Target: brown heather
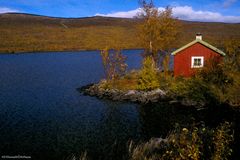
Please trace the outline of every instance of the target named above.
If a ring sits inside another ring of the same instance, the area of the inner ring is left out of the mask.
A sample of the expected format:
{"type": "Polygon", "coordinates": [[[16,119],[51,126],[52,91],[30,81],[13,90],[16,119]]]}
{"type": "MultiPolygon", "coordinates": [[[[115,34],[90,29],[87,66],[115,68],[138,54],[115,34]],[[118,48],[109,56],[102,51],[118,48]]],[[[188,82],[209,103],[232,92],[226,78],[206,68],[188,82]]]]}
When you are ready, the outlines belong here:
{"type": "MultiPolygon", "coordinates": [[[[24,14],[15,14],[0,14],[0,53],[24,52],[51,51],[64,51],[87,50],[103,49],[107,46],[111,46],[112,41],[116,35],[119,35],[118,43],[120,48],[127,49],[142,48],[142,47],[137,34],[137,29],[140,19],[109,18],[103,17],[77,18],[56,18],[24,14]]],[[[174,42],[173,48],[179,47],[191,41],[195,34],[195,33],[200,32],[204,35],[204,39],[215,46],[221,48],[223,41],[230,38],[235,38],[240,39],[240,24],[211,23],[195,22],[182,21],[182,31],[179,36],[180,37],[178,41],[174,42]]]]}

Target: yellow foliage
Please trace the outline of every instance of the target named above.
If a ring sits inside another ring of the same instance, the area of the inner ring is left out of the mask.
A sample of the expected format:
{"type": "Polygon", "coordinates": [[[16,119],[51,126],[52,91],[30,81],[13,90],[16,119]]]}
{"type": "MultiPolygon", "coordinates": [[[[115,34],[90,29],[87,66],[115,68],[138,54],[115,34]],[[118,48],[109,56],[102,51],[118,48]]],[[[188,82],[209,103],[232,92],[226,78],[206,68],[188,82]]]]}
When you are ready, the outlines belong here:
{"type": "Polygon", "coordinates": [[[125,62],[127,58],[127,57],[122,54],[122,50],[119,48],[113,49],[112,52],[107,48],[106,48],[100,52],[102,59],[102,61],[106,78],[108,79],[106,80],[115,80],[115,79],[120,77],[124,75],[126,71],[127,67],[127,64],[125,62]]]}
{"type": "Polygon", "coordinates": [[[231,124],[228,122],[226,122],[217,127],[216,132],[215,130],[213,139],[214,147],[214,153],[212,157],[212,160],[227,160],[230,155],[231,155],[232,151],[232,148],[231,150],[230,145],[233,140],[233,136],[231,128],[231,124]]]}
{"type": "Polygon", "coordinates": [[[129,146],[130,159],[133,160],[187,160],[199,160],[203,159],[216,160],[228,159],[232,152],[230,146],[233,140],[233,131],[231,128],[231,123],[226,122],[221,124],[215,129],[210,129],[203,126],[199,127],[193,126],[189,128],[177,128],[171,133],[169,135],[166,139],[152,139],[145,143],[136,146],[131,142],[129,146]],[[213,148],[213,150],[210,149],[213,148]]]}
{"type": "Polygon", "coordinates": [[[155,65],[155,63],[152,57],[150,55],[143,60],[143,65],[141,70],[140,71],[139,75],[138,86],[137,88],[140,90],[150,90],[155,89],[160,87],[159,79],[155,65]]]}
{"type": "Polygon", "coordinates": [[[142,6],[142,11],[139,17],[143,19],[143,23],[139,25],[139,33],[140,41],[148,53],[152,54],[156,61],[157,54],[161,51],[168,51],[173,48],[173,42],[176,41],[176,38],[179,31],[179,21],[178,21],[172,17],[172,9],[168,7],[163,11],[159,11],[152,3],[152,0],[148,5],[144,0],[142,6]]]}

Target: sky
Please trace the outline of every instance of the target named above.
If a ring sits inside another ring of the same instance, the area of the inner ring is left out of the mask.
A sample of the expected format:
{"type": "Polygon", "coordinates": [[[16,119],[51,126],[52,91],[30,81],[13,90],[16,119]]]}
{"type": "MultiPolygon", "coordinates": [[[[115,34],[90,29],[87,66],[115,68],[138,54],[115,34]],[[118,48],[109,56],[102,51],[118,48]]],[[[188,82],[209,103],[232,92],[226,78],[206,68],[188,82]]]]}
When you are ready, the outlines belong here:
{"type": "MultiPolygon", "coordinates": [[[[17,12],[34,14],[57,17],[84,17],[97,16],[122,17],[131,18],[135,16],[139,11],[139,7],[138,0],[0,0],[0,13],[17,12]]],[[[156,7],[160,10],[167,6],[171,6],[173,9],[173,16],[183,20],[195,21],[210,22],[221,22],[236,23],[240,23],[240,0],[178,0],[173,1],[169,0],[155,0],[154,2],[156,7]]]]}

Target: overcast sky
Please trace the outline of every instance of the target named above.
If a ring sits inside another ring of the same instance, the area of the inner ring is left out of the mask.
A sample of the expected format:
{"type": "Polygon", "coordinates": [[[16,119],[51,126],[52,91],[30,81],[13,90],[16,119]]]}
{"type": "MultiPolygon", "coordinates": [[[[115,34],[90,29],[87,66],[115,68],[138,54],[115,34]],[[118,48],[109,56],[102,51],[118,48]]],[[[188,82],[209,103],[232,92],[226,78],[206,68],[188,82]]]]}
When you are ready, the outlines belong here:
{"type": "MultiPolygon", "coordinates": [[[[138,11],[138,0],[0,0],[0,13],[15,12],[19,12],[35,14],[58,17],[86,17],[98,15],[104,16],[119,17],[126,17],[130,18],[136,15],[138,11]]],[[[223,22],[240,23],[240,0],[181,0],[177,1],[165,0],[154,0],[155,4],[160,10],[165,7],[169,5],[173,8],[173,12],[174,16],[184,20],[211,22],[223,22]]]]}

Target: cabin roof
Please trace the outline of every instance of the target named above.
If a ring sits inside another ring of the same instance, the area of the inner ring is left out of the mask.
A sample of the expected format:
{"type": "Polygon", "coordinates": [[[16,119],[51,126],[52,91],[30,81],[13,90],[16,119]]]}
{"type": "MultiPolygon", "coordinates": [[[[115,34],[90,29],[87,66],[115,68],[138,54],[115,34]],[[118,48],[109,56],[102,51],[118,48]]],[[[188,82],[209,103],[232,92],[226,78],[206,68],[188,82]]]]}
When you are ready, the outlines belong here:
{"type": "Polygon", "coordinates": [[[173,52],[172,51],[172,55],[175,55],[181,51],[197,43],[199,43],[211,49],[217,53],[223,56],[227,55],[222,51],[213,46],[206,42],[202,40],[198,39],[197,39],[193,41],[178,49],[173,52]]]}

